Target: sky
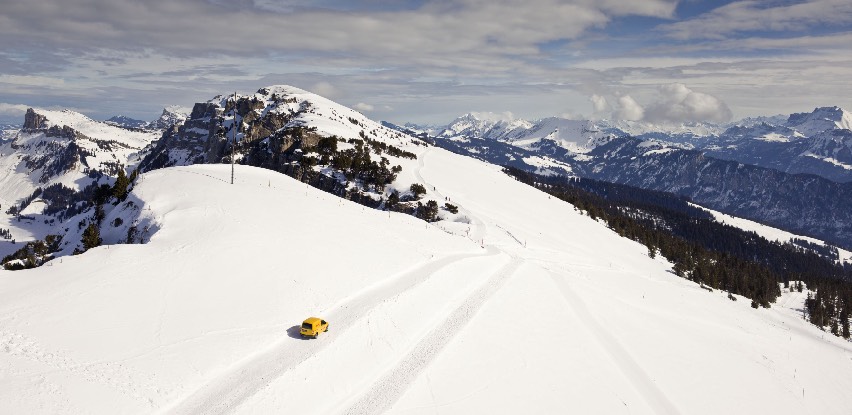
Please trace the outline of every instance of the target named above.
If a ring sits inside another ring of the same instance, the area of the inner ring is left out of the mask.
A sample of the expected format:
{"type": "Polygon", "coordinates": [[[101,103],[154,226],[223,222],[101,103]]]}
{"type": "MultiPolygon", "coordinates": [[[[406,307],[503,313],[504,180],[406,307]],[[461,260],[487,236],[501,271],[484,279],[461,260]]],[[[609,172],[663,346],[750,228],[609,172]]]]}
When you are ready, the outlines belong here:
{"type": "Polygon", "coordinates": [[[286,84],[306,89],[363,112],[370,118],[398,123],[445,124],[466,112],[495,112],[528,119],[548,117],[631,119],[655,122],[724,122],[744,117],[810,111],[819,106],[852,107],[852,2],[845,0],[758,0],[736,1],[666,0],[401,0],[0,0],[0,118],[0,122],[21,122],[26,107],[69,108],[101,120],[120,114],[143,120],[155,120],[166,105],[188,106],[228,93],[249,94],[267,85],[286,84]]]}

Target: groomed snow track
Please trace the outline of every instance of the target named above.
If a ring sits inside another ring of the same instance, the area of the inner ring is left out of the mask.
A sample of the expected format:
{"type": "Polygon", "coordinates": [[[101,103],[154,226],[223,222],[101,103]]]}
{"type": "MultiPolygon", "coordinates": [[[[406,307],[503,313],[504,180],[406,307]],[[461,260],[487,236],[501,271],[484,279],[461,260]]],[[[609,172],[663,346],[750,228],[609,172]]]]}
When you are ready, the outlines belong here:
{"type": "MultiPolygon", "coordinates": [[[[321,336],[317,341],[296,341],[288,337],[274,344],[267,349],[240,361],[176,405],[165,409],[162,413],[175,414],[224,414],[229,413],[250,397],[282,375],[318,353],[328,346],[330,338],[321,336]]],[[[428,279],[431,275],[452,264],[469,259],[484,256],[496,256],[500,252],[495,248],[489,248],[478,254],[462,254],[452,255],[424,264],[366,290],[350,298],[323,315],[330,323],[330,332],[343,333],[376,306],[405,292],[414,289],[428,279]]]]}
{"type": "Polygon", "coordinates": [[[369,391],[360,397],[345,413],[354,415],[371,414],[379,414],[390,408],[393,403],[404,393],[407,388],[438,353],[457,335],[463,332],[465,327],[484,303],[496,293],[521,264],[521,260],[513,259],[476,290],[471,295],[424,338],[391,370],[371,387],[369,391]]]}

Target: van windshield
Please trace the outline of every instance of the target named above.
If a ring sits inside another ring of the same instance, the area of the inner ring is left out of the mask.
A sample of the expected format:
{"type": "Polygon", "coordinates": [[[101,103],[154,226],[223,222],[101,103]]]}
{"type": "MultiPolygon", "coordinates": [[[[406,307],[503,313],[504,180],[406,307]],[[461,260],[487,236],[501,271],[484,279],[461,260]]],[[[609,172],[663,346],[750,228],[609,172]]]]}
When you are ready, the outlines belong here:
{"type": "Polygon", "coordinates": [[[307,329],[313,329],[313,326],[309,323],[303,323],[302,326],[302,328],[307,329]]]}

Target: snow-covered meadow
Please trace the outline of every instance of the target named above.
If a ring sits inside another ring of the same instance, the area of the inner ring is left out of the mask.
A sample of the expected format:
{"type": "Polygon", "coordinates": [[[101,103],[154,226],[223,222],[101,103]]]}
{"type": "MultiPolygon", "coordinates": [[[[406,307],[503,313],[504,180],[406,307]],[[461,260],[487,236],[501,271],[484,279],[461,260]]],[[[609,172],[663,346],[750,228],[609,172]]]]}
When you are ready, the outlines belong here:
{"type": "Polygon", "coordinates": [[[5,413],[484,413],[622,413],[641,414],[798,413],[845,414],[852,405],[852,344],[813,327],[800,317],[804,293],[785,293],[771,309],[751,309],[747,300],[729,301],[723,292],[709,292],[674,275],[664,258],[649,259],[646,247],[624,239],[562,202],[511,179],[494,166],[433,148],[419,148],[417,166],[401,179],[424,183],[427,198],[459,205],[459,213],[432,225],[409,216],[368,209],[317,190],[272,171],[237,165],[235,185],[229,185],[230,166],[219,165],[174,167],[146,173],[132,194],[144,205],[135,213],[157,226],[146,244],[101,246],[79,256],[64,257],[38,269],[0,273],[0,412],[5,413]],[[314,341],[298,338],[298,324],[313,314],[327,319],[331,329],[314,341]]]}

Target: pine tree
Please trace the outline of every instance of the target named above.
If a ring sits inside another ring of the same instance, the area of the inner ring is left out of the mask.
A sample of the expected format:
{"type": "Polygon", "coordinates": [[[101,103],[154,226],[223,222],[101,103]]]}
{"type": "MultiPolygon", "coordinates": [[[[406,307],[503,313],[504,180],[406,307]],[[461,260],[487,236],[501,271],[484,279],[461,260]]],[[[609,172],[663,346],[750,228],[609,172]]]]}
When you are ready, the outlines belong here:
{"type": "Polygon", "coordinates": [[[410,187],[410,190],[412,194],[413,194],[415,199],[419,199],[420,195],[424,194],[426,191],[426,187],[421,184],[417,183],[413,183],[410,187]]]}
{"type": "Polygon", "coordinates": [[[116,198],[119,201],[123,201],[126,197],[128,193],[130,184],[130,179],[126,175],[123,168],[120,168],[116,180],[112,188],[112,196],[116,198]]]}
{"type": "Polygon", "coordinates": [[[99,228],[96,223],[90,223],[83,233],[82,237],[82,241],[84,249],[87,250],[101,245],[102,241],[99,234],[99,228]]]}

